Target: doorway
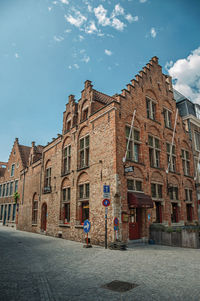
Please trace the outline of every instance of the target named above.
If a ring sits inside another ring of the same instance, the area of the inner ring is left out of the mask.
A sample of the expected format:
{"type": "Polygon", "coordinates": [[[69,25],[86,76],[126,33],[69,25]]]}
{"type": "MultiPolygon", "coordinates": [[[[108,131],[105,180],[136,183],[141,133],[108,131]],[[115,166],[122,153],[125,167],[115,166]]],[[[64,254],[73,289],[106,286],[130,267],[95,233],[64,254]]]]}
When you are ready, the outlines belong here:
{"type": "Polygon", "coordinates": [[[140,238],[141,232],[141,208],[132,208],[130,209],[129,224],[129,239],[131,240],[135,240],[140,238]]]}
{"type": "Polygon", "coordinates": [[[41,231],[46,231],[47,219],[47,204],[45,203],[43,203],[41,210],[41,231]]]}

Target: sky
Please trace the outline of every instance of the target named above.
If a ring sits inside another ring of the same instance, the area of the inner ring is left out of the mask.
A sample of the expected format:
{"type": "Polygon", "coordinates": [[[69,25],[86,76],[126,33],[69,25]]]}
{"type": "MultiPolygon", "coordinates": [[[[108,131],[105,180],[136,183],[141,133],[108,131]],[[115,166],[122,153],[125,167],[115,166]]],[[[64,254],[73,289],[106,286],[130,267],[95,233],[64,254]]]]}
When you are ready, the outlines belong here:
{"type": "Polygon", "coordinates": [[[91,80],[94,88],[111,96],[121,91],[149,61],[153,56],[157,56],[164,73],[172,76],[175,88],[193,101],[200,103],[200,0],[194,0],[77,0],[0,0],[0,161],[7,161],[9,157],[15,138],[19,137],[19,144],[30,146],[32,141],[44,146],[62,131],[62,123],[63,113],[70,94],[74,94],[78,102],[86,80],[91,80]]]}

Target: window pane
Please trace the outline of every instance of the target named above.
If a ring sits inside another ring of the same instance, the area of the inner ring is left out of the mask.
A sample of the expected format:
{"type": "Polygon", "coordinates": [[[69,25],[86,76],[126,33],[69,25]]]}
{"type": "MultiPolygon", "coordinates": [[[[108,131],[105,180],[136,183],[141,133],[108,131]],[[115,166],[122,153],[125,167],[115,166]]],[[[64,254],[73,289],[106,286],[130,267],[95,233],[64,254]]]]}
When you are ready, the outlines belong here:
{"type": "Polygon", "coordinates": [[[140,139],[140,135],[139,131],[135,130],[134,131],[134,140],[139,141],[140,139]]]}
{"type": "Polygon", "coordinates": [[[141,181],[137,181],[136,179],[136,191],[142,191],[142,182],[141,181]]]}
{"type": "Polygon", "coordinates": [[[126,138],[129,138],[130,129],[127,125],[125,131],[126,129],[126,138]]]}
{"type": "Polygon", "coordinates": [[[67,200],[70,201],[71,193],[71,192],[70,188],[67,188],[67,200]]]}
{"type": "Polygon", "coordinates": [[[86,202],[82,203],[82,223],[87,219],[89,219],[89,202],[86,202]]]}
{"type": "Polygon", "coordinates": [[[130,190],[135,190],[134,187],[134,181],[131,179],[127,179],[127,189],[130,190]]]}
{"type": "Polygon", "coordinates": [[[158,183],[158,197],[161,198],[162,198],[162,185],[159,185],[158,183]]]}
{"type": "Polygon", "coordinates": [[[147,114],[147,118],[150,118],[150,100],[146,99],[146,104],[147,114]]]}
{"type": "Polygon", "coordinates": [[[68,203],[67,205],[66,203],[64,209],[65,213],[65,219],[67,223],[70,222],[70,204],[68,203]]]}
{"type": "Polygon", "coordinates": [[[83,149],[84,147],[84,138],[80,140],[80,149],[83,149]]]}
{"type": "Polygon", "coordinates": [[[148,136],[148,144],[151,146],[153,146],[153,137],[152,136],[148,136]]]}
{"type": "Polygon", "coordinates": [[[63,189],[63,201],[66,201],[66,189],[63,189]]]}
{"type": "Polygon", "coordinates": [[[89,146],[89,136],[88,136],[84,139],[86,139],[86,147],[89,146]]]}
{"type": "Polygon", "coordinates": [[[151,184],[151,191],[152,197],[156,197],[156,184],[151,184]]]}
{"type": "Polygon", "coordinates": [[[135,158],[134,156],[134,161],[139,162],[139,145],[138,144],[134,144],[134,154],[135,158]]]}
{"type": "Polygon", "coordinates": [[[83,197],[84,192],[83,187],[84,189],[83,185],[80,185],[79,188],[79,196],[81,200],[83,197]]]}
{"type": "Polygon", "coordinates": [[[86,194],[86,198],[89,198],[89,194],[90,192],[89,187],[89,183],[87,183],[86,185],[85,183],[86,194]]]}
{"type": "Polygon", "coordinates": [[[160,144],[158,139],[156,137],[155,140],[155,146],[156,148],[160,148],[160,144]]]}
{"type": "Polygon", "coordinates": [[[152,119],[155,120],[156,118],[156,104],[152,103],[152,119]]]}

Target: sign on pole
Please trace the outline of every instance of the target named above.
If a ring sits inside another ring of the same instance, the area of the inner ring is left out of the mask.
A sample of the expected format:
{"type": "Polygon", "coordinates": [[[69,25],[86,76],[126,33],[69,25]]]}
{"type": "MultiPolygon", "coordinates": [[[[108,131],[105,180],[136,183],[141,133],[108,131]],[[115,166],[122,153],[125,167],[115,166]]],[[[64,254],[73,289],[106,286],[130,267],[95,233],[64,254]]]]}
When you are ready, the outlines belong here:
{"type": "Polygon", "coordinates": [[[87,232],[87,248],[88,246],[88,232],[90,231],[91,225],[91,224],[88,219],[84,221],[83,229],[86,234],[87,232]]]}
{"type": "Polygon", "coordinates": [[[108,199],[104,199],[102,202],[103,206],[108,207],[110,204],[110,200],[108,199]]]}
{"type": "Polygon", "coordinates": [[[103,197],[104,199],[107,198],[109,199],[110,197],[110,186],[108,185],[103,185],[103,197]]]}

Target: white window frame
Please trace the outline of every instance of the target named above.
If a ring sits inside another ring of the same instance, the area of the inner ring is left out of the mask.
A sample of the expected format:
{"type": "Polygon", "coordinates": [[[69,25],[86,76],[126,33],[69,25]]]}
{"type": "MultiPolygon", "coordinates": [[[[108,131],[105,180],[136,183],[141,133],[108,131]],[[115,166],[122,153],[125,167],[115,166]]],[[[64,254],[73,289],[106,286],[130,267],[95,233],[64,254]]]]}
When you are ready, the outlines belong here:
{"type": "Polygon", "coordinates": [[[150,166],[154,168],[160,168],[160,154],[161,150],[160,145],[160,139],[150,134],[149,136],[148,134],[148,138],[149,154],[149,160],[150,158],[150,149],[154,150],[153,151],[153,165],[151,165],[151,159],[150,162],[150,166]],[[150,136],[153,140],[153,145],[150,145],[149,142],[149,138],[150,136]],[[156,142],[154,141],[158,140],[159,142],[159,148],[156,147],[156,142]],[[157,152],[159,155],[159,157],[157,157],[157,152]]]}
{"type": "Polygon", "coordinates": [[[156,101],[151,99],[148,97],[146,97],[146,104],[147,118],[155,121],[156,119],[156,105],[157,105],[156,101]],[[149,104],[149,109],[148,106],[147,101],[149,104]],[[154,110],[153,108],[155,108],[155,112],[154,110]]]}
{"type": "Polygon", "coordinates": [[[71,166],[71,145],[66,145],[68,146],[64,147],[63,152],[63,173],[65,174],[70,172],[71,166]],[[65,165],[65,161],[66,159],[66,163],[65,165]]]}
{"type": "Polygon", "coordinates": [[[173,145],[172,150],[171,156],[171,160],[169,163],[170,158],[170,154],[171,146],[172,144],[168,142],[166,142],[166,146],[167,158],[167,164],[169,168],[169,171],[172,172],[176,172],[176,149],[175,145],[173,145]],[[169,145],[169,152],[167,149],[167,145],[169,145]]]}
{"type": "Polygon", "coordinates": [[[127,191],[133,192],[131,191],[138,192],[143,192],[143,183],[141,179],[139,179],[127,178],[127,191]],[[133,181],[133,189],[129,189],[128,186],[128,181],[133,181]],[[137,190],[136,187],[136,182],[141,182],[141,190],[137,190]]]}
{"type": "Polygon", "coordinates": [[[189,176],[190,174],[190,155],[189,151],[185,149],[181,149],[182,163],[184,175],[189,176]],[[186,153],[188,153],[188,157],[187,159],[186,153]],[[188,169],[188,164],[186,163],[189,163],[189,167],[188,169]]]}

